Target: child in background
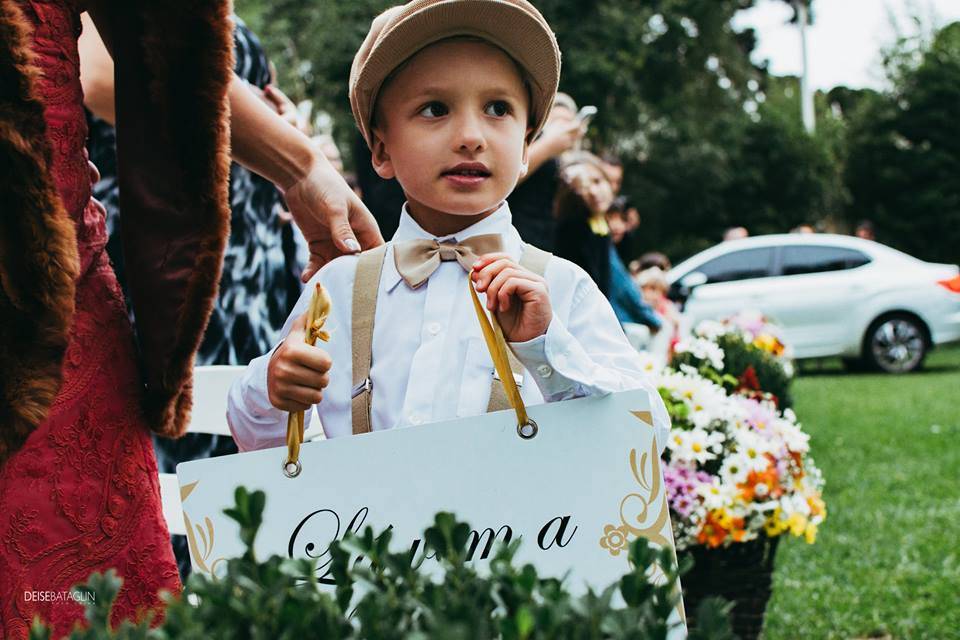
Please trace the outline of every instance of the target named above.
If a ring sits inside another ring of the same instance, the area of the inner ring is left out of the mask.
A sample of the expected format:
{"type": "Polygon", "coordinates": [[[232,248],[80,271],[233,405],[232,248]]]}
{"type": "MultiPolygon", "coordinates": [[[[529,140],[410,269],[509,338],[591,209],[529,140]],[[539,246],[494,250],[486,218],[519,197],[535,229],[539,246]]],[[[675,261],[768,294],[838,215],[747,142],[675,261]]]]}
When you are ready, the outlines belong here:
{"type": "Polygon", "coordinates": [[[667,296],[669,286],[664,272],[658,267],[654,266],[640,272],[636,277],[637,283],[640,287],[644,299],[662,319],[663,323],[661,331],[650,345],[651,352],[660,357],[666,362],[671,357],[675,346],[679,339],[681,318],[679,311],[676,306],[667,296]]]}
{"type": "Polygon", "coordinates": [[[523,368],[520,392],[526,405],[639,388],[648,389],[661,452],[669,430],[669,419],[657,392],[645,379],[640,358],[629,347],[610,306],[590,277],[575,265],[525,244],[513,226],[506,198],[526,169],[529,144],[547,118],[559,78],[559,53],[554,35],[539,12],[525,0],[417,1],[388,10],[375,19],[351,69],[350,98],[355,120],[370,148],[375,171],[385,179],[396,177],[407,195],[397,232],[388,244],[357,256],[344,256],[327,264],[310,282],[282,332],[288,337],[274,351],[255,360],[229,391],[228,422],[241,451],[284,444],[287,412],[317,410],[327,438],[478,415],[493,407],[498,381],[469,294],[468,277],[498,320],[511,351],[523,368]],[[323,282],[333,303],[325,328],[332,337],[320,348],[304,344],[304,314],[314,282],[323,282]]]}

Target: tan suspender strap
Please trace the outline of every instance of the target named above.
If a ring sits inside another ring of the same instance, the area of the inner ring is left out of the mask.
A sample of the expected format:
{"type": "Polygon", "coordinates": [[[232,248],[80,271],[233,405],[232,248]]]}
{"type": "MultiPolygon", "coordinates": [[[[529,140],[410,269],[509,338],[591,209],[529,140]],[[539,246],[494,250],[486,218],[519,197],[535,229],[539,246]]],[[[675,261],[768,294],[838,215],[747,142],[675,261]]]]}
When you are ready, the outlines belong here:
{"type": "Polygon", "coordinates": [[[360,254],[356,269],[352,305],[352,420],[352,434],[371,432],[371,394],[370,371],[372,363],[372,342],[376,305],[383,262],[386,252],[386,244],[360,254]]]}
{"type": "Polygon", "coordinates": [[[551,258],[552,254],[530,244],[525,244],[523,252],[520,261],[520,265],[525,268],[542,277],[545,275],[546,268],[547,264],[551,258]]]}
{"type": "MultiPolygon", "coordinates": [[[[545,274],[546,266],[552,255],[549,253],[530,244],[525,244],[520,261],[521,266],[541,276],[545,274]]],[[[511,405],[502,381],[498,377],[493,380],[487,410],[489,412],[511,409],[511,405]]],[[[512,373],[522,375],[524,368],[508,348],[507,353],[512,373]]]]}

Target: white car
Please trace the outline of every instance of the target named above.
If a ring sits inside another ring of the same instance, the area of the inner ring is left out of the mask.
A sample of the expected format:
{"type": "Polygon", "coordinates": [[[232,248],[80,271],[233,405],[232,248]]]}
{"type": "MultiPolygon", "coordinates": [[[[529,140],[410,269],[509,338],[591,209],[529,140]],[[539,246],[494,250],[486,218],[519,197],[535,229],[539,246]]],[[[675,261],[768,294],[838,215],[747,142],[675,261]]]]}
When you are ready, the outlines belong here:
{"type": "Polygon", "coordinates": [[[919,367],[930,347],[960,339],[960,270],[956,265],[928,263],[878,243],[853,237],[828,234],[784,234],[753,237],[721,243],[680,263],[667,274],[671,297],[684,302],[684,313],[694,325],[704,319],[721,319],[747,309],[759,310],[783,328],[784,337],[798,359],[840,355],[850,365],[861,362],[888,372],[907,372],[919,367]]]}

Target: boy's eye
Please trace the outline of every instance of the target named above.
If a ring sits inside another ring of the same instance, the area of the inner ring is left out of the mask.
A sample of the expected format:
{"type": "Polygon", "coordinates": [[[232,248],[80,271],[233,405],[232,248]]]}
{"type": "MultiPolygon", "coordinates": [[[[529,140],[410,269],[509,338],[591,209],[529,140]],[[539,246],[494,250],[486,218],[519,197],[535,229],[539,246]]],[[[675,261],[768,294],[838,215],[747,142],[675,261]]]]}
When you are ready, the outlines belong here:
{"type": "Polygon", "coordinates": [[[448,113],[447,107],[443,103],[434,101],[426,104],[417,115],[429,118],[435,118],[443,116],[448,113]]]}
{"type": "Polygon", "coordinates": [[[506,101],[500,100],[493,101],[488,104],[485,109],[485,114],[496,117],[503,117],[509,114],[511,110],[509,105],[506,101]]]}

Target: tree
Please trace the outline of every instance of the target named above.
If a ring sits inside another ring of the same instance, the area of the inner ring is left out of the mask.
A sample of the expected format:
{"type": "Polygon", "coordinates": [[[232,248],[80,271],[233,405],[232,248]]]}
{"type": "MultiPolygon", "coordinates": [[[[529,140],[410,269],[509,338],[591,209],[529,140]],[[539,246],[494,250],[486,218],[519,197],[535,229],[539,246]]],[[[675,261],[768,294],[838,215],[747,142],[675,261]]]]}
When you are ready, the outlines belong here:
{"type": "Polygon", "coordinates": [[[914,52],[908,42],[902,42],[889,56],[888,74],[894,87],[888,94],[861,97],[851,116],[849,140],[849,159],[845,175],[853,198],[846,217],[850,223],[860,219],[873,219],[880,240],[926,260],[960,263],[960,160],[960,120],[957,115],[960,104],[960,21],[942,28],[930,42],[914,52]]]}

